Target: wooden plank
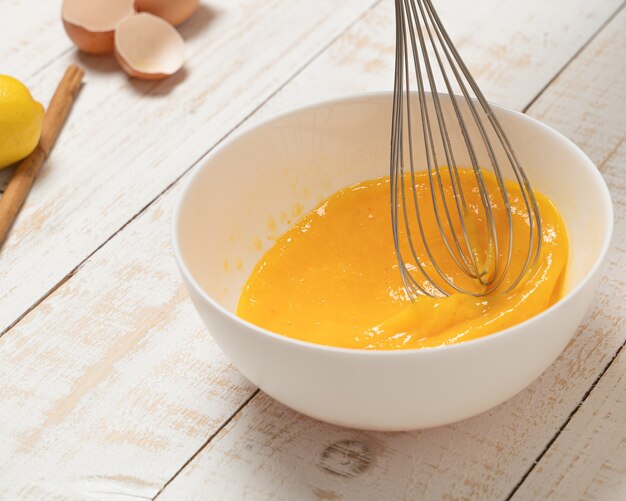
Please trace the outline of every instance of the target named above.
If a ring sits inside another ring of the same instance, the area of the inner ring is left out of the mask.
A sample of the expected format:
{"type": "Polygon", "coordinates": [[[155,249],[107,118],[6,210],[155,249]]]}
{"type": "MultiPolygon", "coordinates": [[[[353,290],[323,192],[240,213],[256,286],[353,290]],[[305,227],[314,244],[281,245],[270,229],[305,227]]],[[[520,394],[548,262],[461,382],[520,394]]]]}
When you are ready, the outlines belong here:
{"type": "MultiPolygon", "coordinates": [[[[0,424],[0,498],[47,497],[75,498],[119,496],[150,497],[255,390],[227,364],[203,329],[184,293],[170,250],[168,217],[173,197],[167,198],[168,205],[158,206],[146,215],[139,234],[128,233],[100,259],[91,261],[70,281],[0,341],[0,376],[2,380],[0,424]],[[128,255],[141,260],[127,263],[128,255]]],[[[217,93],[213,105],[233,93],[244,94],[237,106],[223,107],[218,112],[230,115],[222,126],[235,125],[259,99],[280,84],[300,59],[306,60],[369,7],[370,1],[348,1],[338,8],[334,2],[239,2],[222,2],[219,10],[203,12],[185,27],[188,38],[215,17],[214,32],[191,45],[196,49],[208,46],[196,56],[199,61],[215,49],[222,56],[204,71],[214,71],[229,58],[234,59],[226,72],[237,66],[242,72],[238,89],[231,89],[235,76],[218,85],[222,73],[200,89],[205,94],[217,93]],[[257,47],[240,54],[257,37],[267,40],[269,47],[257,47]],[[296,27],[284,21],[299,14],[304,16],[296,27]],[[269,48],[271,57],[259,60],[252,57],[269,48]],[[223,47],[238,39],[229,52],[223,47]],[[273,72],[267,73],[265,65],[273,66],[273,72]],[[275,21],[286,28],[276,29],[275,21]]],[[[88,86],[98,82],[106,88],[111,77],[113,94],[126,90],[125,100],[150,103],[150,97],[142,96],[160,86],[136,81],[131,88],[122,75],[96,75],[92,66],[88,86]]],[[[121,131],[105,122],[91,129],[91,134],[99,135],[101,148],[107,149],[109,134],[121,131]]],[[[61,139],[71,145],[89,116],[83,109],[83,121],[75,118],[61,139]]],[[[60,163],[54,155],[49,162],[52,166],[34,188],[41,190],[60,163]]],[[[90,156],[73,166],[84,179],[89,178],[90,156]]],[[[99,198],[114,207],[116,195],[100,188],[99,198]]],[[[68,207],[62,204],[48,210],[71,210],[85,200],[83,194],[68,207]]],[[[54,231],[42,221],[24,232],[54,231]]],[[[197,111],[190,101],[177,117],[197,111]]],[[[110,60],[93,58],[93,64],[112,67],[110,60]]],[[[10,302],[4,297],[0,315],[9,313],[10,302]]],[[[179,174],[192,162],[179,157],[179,174]]],[[[142,132],[142,127],[131,120],[128,130],[142,132]]],[[[22,279],[36,284],[37,272],[22,279]]],[[[3,248],[3,272],[10,252],[3,248]]],[[[153,184],[157,195],[167,184],[153,184]]],[[[161,120],[159,127],[172,127],[173,122],[161,120]]],[[[162,172],[170,182],[178,174],[162,172]]],[[[99,99],[97,92],[81,100],[99,99]]],[[[74,234],[70,241],[78,242],[83,236],[74,234]]],[[[59,177],[57,181],[68,184],[68,178],[59,177]]],[[[161,113],[170,105],[161,103],[161,113]]],[[[197,79],[208,76],[199,71],[197,79]]],[[[42,75],[41,86],[48,85],[42,75]]]]}
{"type": "MultiPolygon", "coordinates": [[[[79,63],[88,70],[83,88],[68,123],[0,252],[3,265],[0,270],[0,334],[138,212],[148,204],[231,129],[236,126],[300,67],[378,0],[348,0],[339,4],[332,0],[311,3],[305,0],[216,0],[204,5],[180,30],[187,41],[188,60],[184,70],[162,82],[129,80],[119,69],[113,56],[80,56],[79,63]]],[[[46,103],[66,65],[78,59],[73,52],[61,58],[29,81],[32,91],[46,103]]]]}
{"type": "Polygon", "coordinates": [[[173,195],[151,209],[143,218],[145,224],[132,226],[78,271],[77,275],[0,340],[0,466],[0,499],[22,499],[28,497],[107,498],[113,495],[150,498],[255,390],[227,361],[200,322],[177,275],[169,239],[173,195]]]}
{"type": "MultiPolygon", "coordinates": [[[[130,81],[119,71],[113,58],[80,56],[80,63],[87,68],[86,84],[58,143],[0,253],[3,263],[0,272],[0,334],[43,297],[227,133],[251,113],[358,15],[366,10],[375,0],[319,1],[214,0],[182,27],[189,57],[186,71],[161,83],[130,81]]],[[[621,0],[574,0],[565,5],[559,0],[524,2],[499,2],[496,8],[490,0],[474,1],[471,9],[459,9],[457,1],[440,2],[443,15],[473,68],[477,68],[486,91],[496,100],[518,108],[529,100],[614,10],[621,0]]],[[[392,2],[383,2],[365,29],[355,30],[343,42],[350,51],[331,53],[332,79],[326,68],[310,69],[266,113],[279,108],[350,91],[390,88],[393,34],[392,2]]],[[[36,95],[46,101],[65,66],[78,58],[73,51],[29,81],[36,95]]]]}
{"type": "Polygon", "coordinates": [[[72,50],[72,43],[65,35],[61,17],[61,2],[40,1],[32,0],[0,0],[0,74],[5,74],[13,76],[21,80],[26,81],[48,64],[64,53],[72,50]]]}
{"type": "MultiPolygon", "coordinates": [[[[626,157],[624,137],[626,129],[626,67],[623,56],[626,45],[626,11],[622,11],[532,107],[531,114],[563,130],[586,149],[601,168],[611,187],[617,211],[616,234],[608,268],[593,308],[565,352],[536,382],[519,395],[493,410],[469,420],[436,429],[403,433],[376,433],[340,428],[313,420],[290,410],[261,393],[256,396],[185,468],[163,491],[161,499],[201,499],[208,493],[217,498],[253,497],[257,499],[505,499],[531,467],[626,339],[624,327],[626,266],[626,173],[623,168],[626,157]]],[[[321,75],[331,73],[332,67],[325,56],[319,62],[321,75]]],[[[575,490],[565,499],[577,499],[575,490]]],[[[576,469],[561,473],[576,476],[576,469]]],[[[615,416],[623,427],[623,414],[615,416]]],[[[617,483],[615,471],[610,482],[617,483]]]]}
{"type": "MultiPolygon", "coordinates": [[[[169,247],[168,217],[175,192],[171,192],[123,230],[38,307],[0,339],[0,408],[8,410],[0,414],[0,465],[0,497],[63,497],[74,498],[119,496],[149,497],[218,429],[225,416],[254,391],[235,371],[227,366],[202,328],[184,297],[169,247]]],[[[380,21],[380,8],[338,42],[349,52],[353,48],[352,36],[380,21]]],[[[308,92],[313,92],[334,66],[323,56],[318,62],[317,80],[311,80],[308,92]]],[[[326,454],[325,464],[332,470],[342,449],[341,443],[326,454]]],[[[268,425],[267,448],[272,450],[282,446],[268,425]]],[[[91,237],[83,230],[68,236],[68,241],[91,237]]],[[[241,478],[235,479],[226,470],[221,490],[229,480],[241,485],[241,478]]],[[[276,473],[282,467],[271,460],[267,466],[276,473]]],[[[310,430],[321,430],[321,424],[311,420],[310,430]]],[[[299,432],[308,441],[306,424],[299,432]]],[[[290,107],[300,101],[281,101],[290,107]]],[[[264,397],[273,410],[277,404],[264,397]]],[[[132,195],[144,187],[134,185],[132,195]]],[[[289,480],[276,476],[290,488],[289,480]]],[[[367,79],[368,72],[354,73],[367,79]]],[[[116,201],[129,204],[121,195],[116,201]]],[[[485,36],[486,48],[493,41],[485,36]]],[[[114,202],[105,207],[115,210],[114,202]]],[[[80,201],[92,202],[82,195],[80,201]]],[[[341,430],[328,427],[335,434],[341,430]]],[[[237,467],[236,455],[231,464],[237,467]]]]}
{"type": "MultiPolygon", "coordinates": [[[[616,213],[614,248],[610,256],[608,287],[603,287],[603,293],[611,294],[615,298],[601,311],[597,307],[592,315],[603,317],[614,326],[623,341],[626,336],[624,299],[626,291],[626,172],[623,167],[626,156],[626,119],[624,115],[626,99],[626,62],[623,57],[626,52],[626,12],[623,11],[599,40],[590,47],[586,55],[559,78],[555,85],[547,90],[533,109],[536,116],[559,129],[568,136],[578,138],[578,143],[596,162],[610,186],[616,213]],[[580,96],[595,95],[590,107],[582,107],[580,96]],[[596,79],[602,79],[601,89],[597,90],[596,79]]],[[[623,377],[626,358],[623,349],[586,401],[516,493],[514,500],[549,499],[620,500],[626,498],[626,383],[623,377]]],[[[604,344],[601,322],[593,338],[604,344]]],[[[602,351],[609,351],[600,344],[602,351]]]]}
{"type": "Polygon", "coordinates": [[[598,384],[550,449],[534,469],[513,498],[514,501],[551,500],[576,500],[618,501],[626,499],[626,351],[622,350],[598,384]]]}
{"type": "MultiPolygon", "coordinates": [[[[71,42],[65,35],[61,19],[60,3],[52,2],[39,2],[35,5],[34,1],[14,0],[0,0],[0,74],[13,76],[29,85],[29,81],[33,76],[66,52],[73,50],[71,42]]],[[[0,197],[14,169],[0,169],[0,197]]],[[[41,102],[47,102],[49,95],[40,95],[35,91],[32,97],[41,102]]]]}
{"type": "MultiPolygon", "coordinates": [[[[438,1],[436,6],[450,34],[481,88],[490,101],[518,110],[524,109],[531,101],[591,36],[623,2],[598,2],[592,6],[583,2],[564,2],[557,0],[538,2],[493,2],[489,0],[473,1],[470,8],[460,10],[458,1],[438,1]]],[[[324,55],[325,67],[311,65],[252,117],[250,122],[263,119],[292,106],[356,93],[392,89],[395,42],[393,6],[386,3],[376,8],[366,24],[360,24],[342,39],[342,43],[331,46],[324,55]],[[311,81],[315,86],[315,92],[311,92],[311,81]]]]}

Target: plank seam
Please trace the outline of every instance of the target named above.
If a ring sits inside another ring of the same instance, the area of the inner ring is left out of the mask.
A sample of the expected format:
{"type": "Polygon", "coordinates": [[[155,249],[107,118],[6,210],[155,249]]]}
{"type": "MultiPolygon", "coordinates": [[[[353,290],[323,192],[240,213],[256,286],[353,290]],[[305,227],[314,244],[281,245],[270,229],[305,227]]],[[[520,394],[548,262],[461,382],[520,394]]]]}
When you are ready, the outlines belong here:
{"type": "Polygon", "coordinates": [[[261,390],[257,388],[235,411],[235,412],[220,425],[195,452],[192,456],[189,457],[186,461],[164,485],[160,489],[152,499],[154,501],[173,480],[188,466],[223,429],[244,409],[247,405],[261,390]]]}
{"type": "MultiPolygon", "coordinates": [[[[614,362],[626,344],[626,342],[619,347],[617,351],[601,372],[593,382],[578,404],[572,410],[559,428],[548,442],[507,496],[505,501],[511,501],[513,497],[558,438],[582,406],[607,371],[614,362]]],[[[626,5],[626,0],[611,14],[585,43],[563,66],[553,77],[537,94],[523,110],[525,114],[546,91],[572,63],[622,11],[626,5]]]]}
{"type": "Polygon", "coordinates": [[[561,75],[571,64],[597,37],[616,17],[626,5],[626,1],[624,1],[600,26],[563,65],[554,75],[539,91],[523,109],[522,112],[526,113],[546,91],[561,75]]]}
{"type": "MultiPolygon", "coordinates": [[[[37,307],[48,297],[62,286],[70,279],[71,279],[84,262],[91,257],[92,253],[84,260],[61,279],[52,287],[47,291],[32,305],[25,310],[22,314],[17,317],[15,321],[8,325],[4,330],[0,332],[0,338],[19,323],[20,321],[37,307]]],[[[94,252],[94,253],[102,247],[100,245],[94,252]]]]}
{"type": "Polygon", "coordinates": [[[73,50],[73,46],[70,45],[55,56],[51,60],[44,64],[28,76],[26,79],[28,81],[30,80],[49,67],[64,56],[73,50]]]}
{"type": "Polygon", "coordinates": [[[513,497],[555,442],[579,410],[596,387],[604,375],[615,361],[620,354],[626,344],[626,342],[624,342],[591,385],[580,401],[570,413],[566,419],[544,448],[531,464],[518,483],[513,488],[509,494],[505,499],[507,501],[511,501],[513,497]]]}
{"type": "MultiPolygon", "coordinates": [[[[333,39],[326,45],[291,76],[287,78],[282,84],[232,128],[228,131],[196,160],[142,208],[132,216],[81,261],[52,287],[33,305],[29,308],[14,322],[1,333],[0,337],[7,332],[58,289],[66,283],[79,269],[86,262],[130,224],[167,193],[186,175],[209,154],[252,116],[312,63],[354,25],[382,0],[378,0],[339,35],[333,39]]],[[[506,499],[511,499],[552,445],[580,408],[622,350],[625,345],[622,345],[570,414],[566,420],[506,499]]],[[[613,19],[619,14],[625,4],[621,4],[607,19],[602,25],[564,65],[556,73],[550,81],[541,89],[524,109],[528,110],[537,100],[554,82],[563,72],[613,19]]],[[[157,497],[197,456],[244,408],[260,392],[257,388],[240,406],[207,440],[163,486],[153,499],[157,497]]],[[[60,57],[70,51],[70,47],[52,61],[47,63],[33,74],[36,74],[44,70],[60,57]]]]}
{"type": "MultiPolygon", "coordinates": [[[[31,312],[68,280],[90,259],[105,245],[139,216],[152,206],[157,201],[170,191],[182,178],[262,107],[340,38],[379,4],[383,0],[376,0],[360,15],[334,38],[325,45],[280,85],[257,106],[233,127],[228,131],[196,160],[125,223],[115,231],[81,261],[64,277],[44,294],[4,329],[0,333],[0,338],[14,327],[27,315],[31,312]]],[[[553,77],[522,110],[525,113],[572,62],[620,12],[626,5],[626,0],[607,19],[600,27],[564,65],[553,77]]],[[[61,57],[71,51],[73,47],[69,47],[33,73],[29,78],[33,77],[48,67],[61,57]]]]}
{"type": "Polygon", "coordinates": [[[22,319],[36,308],[63,284],[68,280],[91,258],[110,241],[172,189],[175,185],[209,154],[245,123],[253,115],[303,71],[348,31],[357,24],[383,0],[377,0],[372,3],[358,16],[318,51],[314,54],[299,68],[229,130],[207,150],[203,153],[186,169],[136,213],[116,230],[82,260],[64,277],[58,283],[52,287],[4,329],[0,333],[0,338],[18,324],[22,319]]]}

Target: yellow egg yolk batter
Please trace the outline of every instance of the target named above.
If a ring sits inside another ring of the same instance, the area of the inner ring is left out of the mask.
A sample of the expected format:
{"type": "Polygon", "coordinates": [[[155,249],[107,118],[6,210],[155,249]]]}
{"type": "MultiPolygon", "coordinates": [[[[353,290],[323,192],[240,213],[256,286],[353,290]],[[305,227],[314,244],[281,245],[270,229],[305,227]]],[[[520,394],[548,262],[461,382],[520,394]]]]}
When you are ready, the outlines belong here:
{"type": "MultiPolygon", "coordinates": [[[[447,297],[420,296],[411,302],[402,282],[392,236],[389,197],[389,177],[357,184],[336,193],[308,214],[277,240],[257,265],[242,292],[237,312],[240,317],[271,331],[300,340],[339,347],[373,349],[408,349],[440,346],[478,338],[517,324],[541,312],[559,299],[568,256],[567,236],[561,217],[550,201],[539,193],[535,193],[542,224],[542,243],[539,258],[512,290],[506,292],[507,287],[523,268],[529,246],[529,217],[517,183],[506,182],[513,215],[513,248],[510,268],[501,286],[482,298],[453,292],[447,297]]],[[[440,267],[455,283],[479,292],[483,286],[460,270],[445,246],[436,223],[427,173],[418,173],[415,178],[416,193],[424,227],[432,254],[440,267]]],[[[485,179],[492,204],[499,242],[497,271],[501,272],[508,252],[508,226],[505,209],[493,175],[484,172],[485,179]]],[[[462,169],[459,173],[468,209],[468,223],[485,229],[485,218],[472,170],[462,169]]],[[[402,255],[416,278],[427,291],[437,292],[411,263],[412,255],[407,245],[403,220],[400,225],[402,255]]],[[[425,269],[436,276],[420,239],[415,220],[409,215],[416,252],[425,269]]],[[[470,236],[476,249],[487,248],[487,231],[474,231],[470,236]]],[[[453,200],[449,178],[444,178],[445,200],[453,200]]],[[[458,219],[453,221],[456,234],[460,236],[458,219]]],[[[486,250],[481,263],[491,261],[486,250]]]]}

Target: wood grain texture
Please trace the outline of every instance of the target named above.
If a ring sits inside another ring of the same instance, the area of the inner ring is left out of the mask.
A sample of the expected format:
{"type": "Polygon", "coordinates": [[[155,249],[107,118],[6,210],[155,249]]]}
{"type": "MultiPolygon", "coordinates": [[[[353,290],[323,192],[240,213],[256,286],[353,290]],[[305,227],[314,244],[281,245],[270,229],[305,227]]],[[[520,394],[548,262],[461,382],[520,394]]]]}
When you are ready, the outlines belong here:
{"type": "MultiPolygon", "coordinates": [[[[73,45],[65,34],[61,20],[61,1],[35,0],[0,0],[0,74],[7,74],[25,81],[44,68],[64,53],[72,50],[73,45]]],[[[35,97],[39,100],[39,96],[35,93],[35,97]]]]}
{"type": "MultiPolygon", "coordinates": [[[[87,69],[86,84],[71,121],[20,215],[0,255],[4,264],[0,269],[0,334],[30,308],[213,146],[254,111],[362,13],[366,12],[375,0],[317,1],[216,0],[202,4],[201,10],[180,29],[187,42],[188,62],[184,71],[160,83],[128,80],[112,57],[82,56],[72,50],[27,82],[45,103],[64,67],[77,59],[87,69]]],[[[441,2],[441,12],[472,67],[476,69],[488,95],[510,106],[520,108],[532,98],[618,6],[620,0],[503,2],[478,1],[460,11],[456,1],[441,2]]],[[[309,70],[290,94],[280,98],[291,106],[350,91],[391,89],[393,33],[392,2],[382,2],[370,22],[343,39],[351,50],[331,56],[333,73],[311,74],[325,69],[309,70]],[[315,87],[306,84],[315,80],[315,87]]]]}
{"type": "Polygon", "coordinates": [[[130,227],[78,271],[77,275],[0,340],[0,500],[61,496],[73,499],[121,497],[151,497],[225,420],[245,401],[254,389],[225,360],[195,314],[177,274],[169,240],[172,195],[153,207],[143,218],[144,224],[130,227]]]}
{"type": "Polygon", "coordinates": [[[187,61],[185,69],[161,82],[130,80],[119,68],[113,56],[85,56],[73,51],[60,58],[28,81],[30,87],[45,103],[66,66],[77,59],[87,72],[80,100],[74,110],[72,119],[47,163],[0,253],[4,265],[0,270],[0,333],[50,290],[176,179],[220,139],[239,123],[312,57],[371,6],[377,0],[348,0],[339,4],[332,0],[324,0],[313,3],[302,0],[216,0],[203,5],[194,16],[180,28],[186,40],[187,61]]]}
{"type": "MultiPolygon", "coordinates": [[[[596,325],[597,331],[593,336],[600,343],[598,348],[604,352],[607,332],[602,330],[602,323],[595,322],[594,315],[611,324],[622,340],[621,352],[578,411],[514,496],[514,500],[554,499],[565,500],[573,499],[606,501],[626,499],[626,361],[623,345],[626,334],[626,208],[626,63],[626,10],[622,12],[595,43],[542,96],[534,108],[534,114],[547,123],[557,127],[568,136],[577,138],[577,142],[595,161],[609,185],[613,199],[616,219],[614,244],[609,257],[609,267],[601,293],[613,298],[594,310],[590,327],[596,325]],[[595,97],[588,107],[580,103],[580,96],[589,93],[595,97]],[[573,91],[580,87],[579,93],[573,91]]],[[[574,362],[584,365],[592,364],[592,360],[583,361],[579,358],[574,362]]]]}
{"type": "MultiPolygon", "coordinates": [[[[460,9],[457,1],[437,1],[437,8],[450,34],[481,88],[491,101],[521,111],[536,97],[555,75],[620,5],[622,1],[597,3],[552,1],[536,2],[494,2],[489,0],[471,2],[471,8],[460,9]]],[[[311,65],[255,114],[249,121],[260,120],[300,103],[307,103],[356,93],[393,89],[394,53],[395,48],[394,13],[392,2],[383,2],[370,12],[365,21],[357,25],[324,53],[324,65],[311,65]]]]}
{"type": "MultiPolygon", "coordinates": [[[[10,0],[0,0],[0,74],[10,75],[22,81],[26,82],[52,62],[65,53],[72,50],[72,45],[69,39],[65,36],[61,21],[61,2],[10,0]],[[24,22],[15,22],[19,20],[24,22]]],[[[2,194],[15,168],[0,169],[0,194],[2,194]]],[[[40,102],[45,103],[50,94],[40,95],[35,91],[32,96],[40,102]]]]}
{"type": "MultiPolygon", "coordinates": [[[[148,226],[129,233],[99,259],[90,260],[75,277],[67,276],[67,266],[49,283],[45,273],[61,261],[75,266],[110,233],[91,233],[110,210],[121,216],[116,226],[125,222],[192,164],[194,152],[176,147],[186,144],[185,132],[195,136],[197,154],[201,154],[248,113],[287,78],[300,61],[306,61],[369,7],[371,2],[354,0],[338,6],[333,2],[212,2],[181,28],[193,53],[186,73],[170,79],[166,85],[127,81],[110,58],[80,57],[90,70],[83,105],[61,138],[57,149],[30,196],[36,202],[21,215],[30,223],[12,233],[11,248],[2,250],[0,317],[17,315],[16,303],[25,305],[61,279],[63,286],[0,341],[0,499],[31,498],[76,499],[122,497],[151,497],[255,390],[227,364],[201,326],[182,288],[169,247],[169,224],[172,196],[165,207],[157,206],[143,217],[148,226]],[[129,212],[120,209],[137,194],[133,182],[123,187],[116,175],[135,177],[137,186],[152,185],[152,194],[129,212]],[[33,251],[34,239],[43,244],[42,253],[13,288],[7,282],[19,260],[28,269],[26,255],[33,251]],[[170,162],[160,177],[151,173],[163,153],[152,149],[163,140],[164,133],[170,142],[170,162]],[[62,225],[50,225],[50,219],[80,216],[73,238],[62,225]],[[188,101],[159,95],[172,89],[186,79],[191,87],[179,91],[188,101]],[[126,116],[125,128],[111,125],[119,115],[126,116]],[[167,131],[177,131],[181,122],[187,126],[175,140],[167,131]],[[297,26],[286,20],[303,15],[297,26]],[[86,188],[100,176],[100,187],[86,188]],[[264,47],[254,43],[258,37],[268,42],[264,47]],[[117,190],[102,189],[108,183],[118,186],[117,190]],[[189,66],[198,67],[193,81],[189,66]],[[86,193],[71,194],[71,186],[86,193]],[[133,172],[131,160],[142,167],[133,172]],[[133,141],[144,145],[132,151],[133,141]],[[35,295],[28,299],[28,283],[35,295]],[[65,232],[65,243],[55,239],[65,232]],[[86,253],[78,259],[73,249],[86,253]]],[[[72,53],[32,80],[32,87],[44,94],[50,92],[50,78],[72,53]]]]}
{"type": "Polygon", "coordinates": [[[620,501],[626,499],[626,351],[622,350],[580,409],[518,491],[514,497],[513,501],[558,500],[620,501]]]}
{"type": "Polygon", "coordinates": [[[0,202],[0,246],[3,241],[7,232],[10,228],[42,166],[49,155],[64,124],[70,112],[74,101],[82,85],[83,70],[72,64],[66,71],[55,92],[46,110],[38,143],[34,150],[16,166],[16,169],[10,181],[4,190],[0,202]]]}
{"type": "MultiPolygon", "coordinates": [[[[588,151],[609,182],[617,211],[616,234],[607,272],[590,313],[562,356],[528,389],[497,408],[472,419],[441,428],[408,433],[370,433],[327,425],[294,412],[260,393],[208,445],[163,492],[159,499],[202,499],[210,495],[229,500],[241,496],[258,499],[472,499],[507,499],[569,417],[585,394],[626,339],[624,324],[624,282],[626,278],[626,183],[624,135],[626,131],[626,65],[623,57],[626,40],[626,11],[621,12],[532,106],[530,113],[559,128],[588,151]]],[[[587,449],[593,463],[607,466],[598,478],[590,474],[589,483],[601,480],[610,486],[621,485],[624,454],[612,456],[610,448],[594,447],[587,449]]],[[[593,493],[594,486],[574,478],[564,465],[558,488],[558,499],[578,499],[581,487],[593,493]]],[[[623,426],[623,415],[616,404],[617,417],[608,416],[607,427],[613,426],[611,418],[623,426]]],[[[329,58],[323,57],[317,62],[327,72],[333,70],[329,58]]],[[[568,452],[583,444],[570,439],[568,452]]],[[[546,493],[554,485],[542,485],[538,493],[546,493]]],[[[528,499],[542,499],[532,495],[537,491],[531,490],[528,499]]]]}
{"type": "MultiPolygon", "coordinates": [[[[211,29],[225,36],[245,9],[259,8],[252,29],[257,37],[265,36],[270,17],[256,1],[229,4],[240,14],[227,13],[227,2],[221,3],[202,42],[194,43],[193,65],[207,64],[207,69],[194,67],[164,100],[159,99],[160,86],[132,88],[102,60],[91,68],[94,85],[105,93],[94,93],[82,116],[94,118],[75,128],[64,150],[39,193],[41,198],[22,220],[22,236],[14,249],[0,256],[3,262],[27,271],[28,288],[18,281],[7,293],[11,273],[0,269],[0,316],[6,324],[5,304],[15,312],[62,279],[55,292],[0,339],[0,498],[151,498],[254,391],[225,361],[203,329],[183,291],[169,247],[169,221],[175,189],[130,223],[70,277],[64,275],[111,232],[189,165],[191,150],[202,152],[282,85],[270,62],[240,61],[238,79],[228,78],[232,67],[211,29]],[[176,140],[163,137],[162,130],[177,130],[176,140]],[[178,157],[167,152],[176,144],[178,157]],[[236,107],[227,100],[238,95],[236,107]]],[[[586,389],[619,342],[620,331],[615,282],[605,281],[594,313],[562,359],[528,391],[492,412],[451,427],[415,433],[383,434],[356,432],[320,423],[293,412],[262,394],[243,410],[163,493],[164,498],[226,499],[275,497],[286,499],[380,498],[398,494],[487,499],[501,497],[517,480],[586,389]]],[[[389,77],[389,44],[376,42],[392,30],[389,2],[373,11],[282,90],[259,115],[332,94],[335,73],[338,94],[349,91],[351,71],[353,90],[384,88],[389,77]],[[367,54],[386,62],[367,64],[367,54]]],[[[564,61],[546,59],[553,74],[584,40],[615,7],[615,3],[570,2],[551,22],[555,43],[568,48],[556,51],[564,61]]],[[[580,80],[592,90],[576,109],[591,112],[593,122],[616,128],[623,124],[600,106],[616,92],[583,74],[580,80]]],[[[476,3],[483,20],[458,13],[457,26],[467,23],[473,29],[472,42],[489,50],[495,42],[484,19],[494,4],[484,1],[476,3]]],[[[320,14],[308,37],[326,41],[341,29],[320,14]]],[[[275,64],[285,81],[294,75],[295,53],[275,64]]],[[[238,50],[254,41],[254,36],[240,33],[228,35],[238,50]]],[[[535,81],[530,74],[512,90],[546,85],[545,75],[535,81]]],[[[314,40],[308,39],[291,51],[314,55],[314,40]]],[[[608,145],[593,152],[596,160],[610,152],[608,145]]],[[[353,16],[365,10],[364,4],[352,3],[353,16]]],[[[556,114],[546,112],[545,118],[563,127],[556,114]]],[[[614,258],[613,271],[623,277],[622,265],[614,258]]],[[[294,3],[289,16],[305,10],[294,3]]],[[[480,83],[488,89],[490,77],[488,72],[480,83]]],[[[615,153],[612,162],[624,161],[623,153],[615,153]]],[[[527,10],[538,9],[538,3],[527,2],[527,10]]],[[[576,90],[561,88],[556,97],[568,93],[576,90]]],[[[502,73],[517,68],[504,64],[502,73]]],[[[316,10],[331,3],[316,2],[316,10]]]]}

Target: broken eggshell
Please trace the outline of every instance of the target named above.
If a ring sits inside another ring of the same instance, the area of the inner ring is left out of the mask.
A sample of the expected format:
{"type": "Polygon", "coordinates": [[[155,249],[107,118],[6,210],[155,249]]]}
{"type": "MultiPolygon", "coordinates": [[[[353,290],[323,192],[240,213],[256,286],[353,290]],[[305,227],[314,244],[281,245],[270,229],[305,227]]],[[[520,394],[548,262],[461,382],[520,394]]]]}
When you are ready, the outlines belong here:
{"type": "Polygon", "coordinates": [[[92,54],[105,54],[113,51],[114,45],[114,31],[119,22],[135,13],[134,6],[134,0],[64,0],[62,7],[62,18],[65,29],[69,37],[78,48],[84,52],[92,54]]]}
{"type": "Polygon", "coordinates": [[[115,46],[115,54],[121,66],[130,76],[143,79],[160,79],[165,78],[177,72],[184,65],[184,41],[180,35],[173,26],[161,18],[148,13],[139,13],[122,21],[117,27],[114,38],[115,46]]]}
{"type": "Polygon", "coordinates": [[[199,0],[135,0],[135,7],[138,12],[148,12],[164,19],[173,25],[178,25],[190,18],[196,10],[199,4],[199,0]]]}

